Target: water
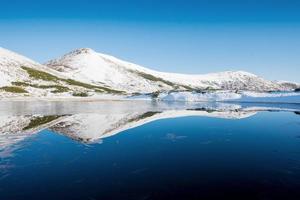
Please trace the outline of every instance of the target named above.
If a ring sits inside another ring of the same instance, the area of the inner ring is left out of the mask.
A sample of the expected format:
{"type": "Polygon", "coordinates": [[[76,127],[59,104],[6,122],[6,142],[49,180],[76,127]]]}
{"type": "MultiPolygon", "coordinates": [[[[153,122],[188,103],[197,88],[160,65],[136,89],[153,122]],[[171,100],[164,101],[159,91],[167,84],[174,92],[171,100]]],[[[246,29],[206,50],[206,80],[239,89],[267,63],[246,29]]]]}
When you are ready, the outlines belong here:
{"type": "Polygon", "coordinates": [[[75,102],[71,103],[55,102],[0,102],[0,199],[149,199],[300,199],[300,107],[296,104],[238,104],[206,103],[190,104],[143,102],[75,102]]]}

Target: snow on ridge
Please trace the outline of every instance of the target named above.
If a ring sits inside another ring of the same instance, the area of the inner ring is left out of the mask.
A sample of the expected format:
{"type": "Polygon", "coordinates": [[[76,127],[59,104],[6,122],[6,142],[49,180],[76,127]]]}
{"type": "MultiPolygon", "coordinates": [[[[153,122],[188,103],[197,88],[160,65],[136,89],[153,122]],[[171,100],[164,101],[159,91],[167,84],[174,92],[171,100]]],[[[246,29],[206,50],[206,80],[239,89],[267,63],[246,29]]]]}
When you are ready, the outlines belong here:
{"type": "MultiPolygon", "coordinates": [[[[23,68],[26,67],[50,74],[56,77],[63,79],[67,79],[68,78],[59,72],[48,67],[40,64],[30,59],[18,54],[6,49],[0,47],[0,76],[1,78],[0,83],[0,87],[15,86],[12,82],[17,82],[26,83],[39,86],[44,85],[48,86],[50,85],[63,86],[67,85],[69,88],[76,89],[75,86],[70,86],[65,83],[59,83],[54,81],[50,79],[49,80],[45,80],[30,76],[27,70],[23,68]]],[[[0,98],[2,99],[6,98],[25,97],[25,96],[30,97],[62,97],[67,95],[69,96],[72,94],[66,93],[51,93],[56,88],[42,88],[27,86],[17,86],[23,89],[29,93],[23,93],[9,92],[2,90],[0,92],[0,98]]]]}
{"type": "Polygon", "coordinates": [[[277,83],[284,87],[295,89],[300,88],[300,84],[295,82],[290,81],[286,81],[280,80],[282,81],[276,81],[276,83],[277,83]]]}
{"type": "MultiPolygon", "coordinates": [[[[94,84],[108,86],[115,89],[130,92],[150,92],[159,90],[159,84],[146,80],[130,70],[136,70],[136,66],[133,64],[129,64],[125,62],[120,62],[115,58],[102,54],[97,53],[92,50],[84,48],[84,49],[75,50],[70,53],[65,55],[58,59],[53,60],[46,63],[46,65],[60,72],[66,76],[70,77],[77,80],[86,82],[94,84]]],[[[170,86],[168,89],[172,89],[170,86]]]]}
{"type": "Polygon", "coordinates": [[[0,86],[6,86],[11,84],[11,82],[16,81],[29,79],[28,75],[25,71],[21,69],[22,66],[27,67],[33,68],[39,70],[41,70],[54,75],[57,76],[61,77],[61,74],[54,70],[48,67],[42,65],[24,56],[6,49],[0,47],[0,73],[1,77],[0,86]]]}
{"type": "Polygon", "coordinates": [[[221,78],[225,75],[230,76],[243,75],[247,76],[258,77],[258,76],[252,73],[241,70],[234,71],[230,70],[221,72],[210,73],[206,74],[188,74],[176,73],[168,72],[156,71],[130,62],[122,60],[114,56],[102,53],[99,53],[94,50],[90,48],[81,48],[73,50],[72,51],[64,55],[60,58],[48,61],[45,65],[54,64],[60,65],[61,63],[59,62],[64,62],[64,60],[66,60],[70,61],[74,56],[81,55],[81,54],[85,56],[89,55],[94,54],[100,57],[104,60],[108,62],[128,68],[134,70],[139,70],[148,73],[154,73],[154,74],[159,76],[160,75],[164,76],[168,75],[180,77],[180,76],[189,78],[193,77],[202,78],[208,76],[220,76],[221,78]]]}
{"type": "Polygon", "coordinates": [[[0,76],[1,74],[0,86],[6,86],[10,85],[12,81],[16,81],[22,79],[28,79],[28,75],[22,72],[22,71],[19,66],[25,65],[36,66],[39,64],[25,57],[13,52],[0,47],[0,76]]]}
{"type": "Polygon", "coordinates": [[[138,73],[144,73],[162,80],[168,81],[174,85],[188,86],[194,88],[201,88],[230,89],[242,89],[259,91],[274,90],[282,90],[286,88],[277,83],[272,81],[266,80],[254,74],[244,71],[228,71],[205,74],[197,74],[195,75],[189,74],[169,73],[152,70],[117,58],[106,54],[98,53],[91,49],[87,48],[83,48],[74,50],[60,58],[52,60],[46,63],[48,66],[76,79],[96,84],[99,83],[105,84],[113,88],[124,90],[128,92],[152,92],[160,90],[171,90],[175,87],[163,81],[156,80],[154,81],[138,73]]]}
{"type": "MultiPolygon", "coordinates": [[[[190,88],[195,90],[202,89],[239,90],[262,91],[269,91],[282,90],[288,88],[288,84],[284,86],[276,82],[265,80],[260,77],[245,71],[226,71],[222,72],[196,75],[188,74],[169,73],[152,70],[117,58],[112,56],[96,52],[89,48],[76,49],[65,55],[60,58],[49,61],[46,66],[38,63],[18,54],[0,47],[0,87],[5,86],[10,86],[13,81],[32,81],[36,84],[46,84],[40,80],[33,80],[20,66],[25,66],[46,72],[61,78],[72,79],[86,83],[107,87],[117,90],[124,91],[128,93],[150,93],[158,91],[162,91],[185,90],[190,88]]],[[[53,94],[47,89],[26,88],[32,96],[62,97],[67,94],[53,94]]],[[[4,94],[8,97],[17,96],[21,94],[4,94]]],[[[100,95],[92,92],[89,93],[95,97],[100,95]]]]}

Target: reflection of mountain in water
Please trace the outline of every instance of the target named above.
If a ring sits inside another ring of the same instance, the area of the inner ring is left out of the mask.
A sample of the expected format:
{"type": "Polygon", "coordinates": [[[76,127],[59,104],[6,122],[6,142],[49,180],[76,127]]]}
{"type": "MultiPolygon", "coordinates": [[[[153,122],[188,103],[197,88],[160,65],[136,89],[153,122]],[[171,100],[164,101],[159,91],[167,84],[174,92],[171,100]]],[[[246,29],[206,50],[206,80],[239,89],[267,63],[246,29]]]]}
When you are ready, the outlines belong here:
{"type": "Polygon", "coordinates": [[[76,114],[64,119],[60,122],[50,127],[51,130],[68,136],[77,140],[85,142],[91,142],[117,134],[125,130],[139,126],[160,119],[181,117],[188,116],[201,116],[214,117],[234,119],[238,119],[248,117],[256,113],[254,112],[250,112],[223,111],[209,112],[205,111],[183,110],[174,110],[170,111],[164,111],[160,112],[156,111],[150,111],[142,113],[133,113],[112,115],[94,114],[76,114]]]}
{"type": "Polygon", "coordinates": [[[31,115],[33,116],[27,115],[23,116],[0,116],[0,149],[1,149],[19,142],[23,140],[29,136],[39,132],[42,130],[51,126],[60,121],[63,116],[55,115],[49,116],[31,115]]]}
{"type": "MultiPolygon", "coordinates": [[[[125,104],[117,108],[121,108],[125,107],[127,109],[122,109],[114,110],[114,112],[108,111],[102,112],[104,109],[99,110],[86,107],[86,113],[82,112],[68,114],[68,112],[62,113],[60,112],[56,115],[45,115],[45,116],[37,114],[31,115],[6,115],[0,116],[0,151],[8,148],[18,143],[26,138],[39,132],[44,129],[49,129],[54,132],[64,135],[81,142],[87,143],[91,143],[104,138],[112,136],[126,130],[157,120],[161,119],[191,116],[200,116],[229,119],[240,119],[249,117],[255,114],[259,111],[266,110],[283,110],[296,112],[300,111],[290,108],[284,109],[282,106],[277,108],[276,106],[269,107],[265,105],[261,106],[257,105],[247,106],[232,104],[221,104],[183,105],[143,106],[144,109],[139,110],[138,107],[133,107],[131,102],[132,109],[125,104]]],[[[100,107],[104,108],[105,106],[100,107]]]]}

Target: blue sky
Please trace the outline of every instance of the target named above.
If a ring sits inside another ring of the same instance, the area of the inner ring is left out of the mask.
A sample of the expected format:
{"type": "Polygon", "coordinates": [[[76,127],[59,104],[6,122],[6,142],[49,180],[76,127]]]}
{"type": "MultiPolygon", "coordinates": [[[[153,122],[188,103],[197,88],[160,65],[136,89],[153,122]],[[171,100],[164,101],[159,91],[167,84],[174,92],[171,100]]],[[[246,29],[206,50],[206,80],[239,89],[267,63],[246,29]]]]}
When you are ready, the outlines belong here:
{"type": "Polygon", "coordinates": [[[2,0],[0,10],[0,46],[20,53],[40,62],[55,58],[73,49],[83,47],[89,47],[101,52],[113,55],[120,58],[161,71],[188,73],[203,73],[230,70],[245,70],[265,77],[269,79],[300,81],[300,1],[257,0],[223,1],[217,0],[179,1],[137,0],[127,1],[123,0],[113,1],[87,0],[83,1],[68,1],[2,0]]]}

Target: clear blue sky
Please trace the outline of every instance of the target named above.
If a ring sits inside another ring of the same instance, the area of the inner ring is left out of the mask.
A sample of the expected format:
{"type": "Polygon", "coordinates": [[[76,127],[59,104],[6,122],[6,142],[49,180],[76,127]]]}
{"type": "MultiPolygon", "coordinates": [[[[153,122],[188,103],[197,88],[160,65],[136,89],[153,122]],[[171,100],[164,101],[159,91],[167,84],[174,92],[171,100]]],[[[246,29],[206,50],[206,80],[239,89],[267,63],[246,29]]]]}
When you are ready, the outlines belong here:
{"type": "Polygon", "coordinates": [[[0,11],[0,46],[18,52],[42,63],[50,59],[55,58],[73,49],[83,47],[90,47],[97,51],[109,54],[156,70],[185,73],[203,73],[230,70],[245,70],[265,77],[269,79],[287,80],[300,82],[300,1],[286,0],[241,0],[237,1],[213,0],[184,1],[154,0],[134,0],[130,1],[122,0],[102,0],[68,1],[51,0],[46,1],[38,0],[1,0],[0,11]]]}

